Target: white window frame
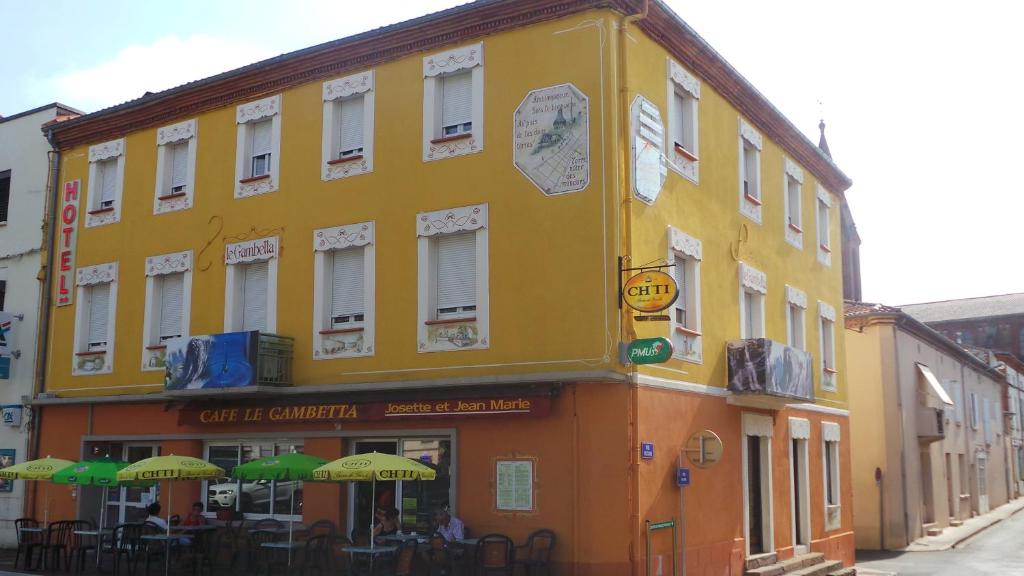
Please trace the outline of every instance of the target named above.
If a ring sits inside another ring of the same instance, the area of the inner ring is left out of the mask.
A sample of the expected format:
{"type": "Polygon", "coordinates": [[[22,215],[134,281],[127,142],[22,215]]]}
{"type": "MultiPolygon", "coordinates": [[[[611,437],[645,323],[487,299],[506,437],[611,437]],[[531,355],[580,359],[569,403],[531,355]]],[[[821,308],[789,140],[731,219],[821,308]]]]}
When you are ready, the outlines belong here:
{"type": "Polygon", "coordinates": [[[313,359],[326,359],[373,356],[375,347],[375,221],[370,221],[335,227],[314,230],[313,237],[314,261],[314,288],[313,359]],[[331,320],[333,269],[333,253],[337,250],[361,250],[363,254],[363,285],[364,305],[362,325],[340,331],[333,329],[331,320]]]}
{"type": "Polygon", "coordinates": [[[226,276],[225,291],[224,332],[234,332],[241,331],[243,327],[244,309],[244,297],[239,291],[244,287],[244,279],[245,265],[264,260],[268,262],[267,284],[266,333],[275,333],[277,329],[277,301],[279,238],[275,236],[231,244],[226,246],[225,252],[226,276]],[[272,248],[272,254],[232,256],[232,250],[265,239],[272,248]]]}
{"type": "Polygon", "coordinates": [[[423,57],[424,90],[423,95],[423,161],[426,162],[481,152],[484,144],[484,86],[483,43],[477,43],[423,57]],[[470,69],[472,88],[472,108],[471,117],[472,127],[470,132],[444,137],[441,126],[441,93],[443,76],[470,69]]]}
{"type": "MultiPolygon", "coordinates": [[[[300,437],[290,438],[286,437],[281,439],[259,438],[248,439],[244,438],[235,441],[217,440],[204,441],[203,454],[205,459],[210,460],[210,447],[239,447],[239,457],[242,451],[241,446],[246,445],[273,445],[275,454],[277,450],[277,446],[290,444],[302,447],[305,454],[305,439],[300,437]]],[[[235,510],[239,511],[242,501],[239,497],[242,485],[251,482],[229,478],[228,479],[202,480],[202,494],[206,495],[212,483],[221,484],[234,483],[236,492],[235,510]]],[[[283,514],[277,513],[271,514],[244,512],[243,517],[247,520],[258,520],[268,518],[272,518],[288,522],[302,521],[302,514],[283,514]]],[[[211,519],[217,518],[215,512],[205,511],[204,516],[211,519]]],[[[277,493],[277,487],[271,484],[271,491],[277,493]]],[[[204,496],[202,500],[206,503],[208,497],[204,496]]],[[[278,505],[274,501],[273,506],[278,505]]]]}
{"type": "Polygon", "coordinates": [[[669,166],[679,174],[695,183],[699,183],[699,107],[701,83],[695,76],[669,57],[667,63],[667,91],[669,136],[666,140],[666,156],[671,159],[669,166]],[[677,94],[687,103],[687,109],[681,110],[676,101],[677,94]],[[687,131],[682,131],[684,116],[687,116],[685,126],[687,131]]]}
{"type": "Polygon", "coordinates": [[[120,222],[123,203],[123,189],[125,169],[125,139],[121,138],[89,147],[89,180],[85,226],[87,228],[120,222]],[[114,164],[116,169],[115,180],[114,201],[112,207],[104,208],[99,205],[101,190],[99,179],[101,164],[107,162],[114,164]]]}
{"type": "Polygon", "coordinates": [[[806,293],[790,285],[786,285],[786,311],[787,333],[787,344],[791,347],[806,351],[807,347],[806,328],[806,318],[807,298],[806,293]],[[797,338],[799,342],[795,341],[797,338]]]}
{"type": "Polygon", "coordinates": [[[480,349],[489,348],[489,276],[488,203],[457,208],[420,213],[417,216],[418,278],[418,309],[417,320],[419,352],[429,352],[480,349]],[[438,235],[471,232],[475,235],[476,247],[476,301],[475,320],[437,319],[436,302],[436,260],[435,239],[438,235]],[[475,328],[475,344],[459,345],[431,340],[431,332],[443,329],[436,326],[445,326],[475,328]]]}
{"type": "MultiPolygon", "coordinates": [[[[701,282],[700,272],[702,257],[702,245],[701,241],[669,225],[668,230],[668,261],[678,266],[684,266],[685,285],[677,298],[685,305],[687,320],[685,326],[676,322],[675,304],[671,310],[670,339],[673,345],[673,356],[684,361],[699,364],[703,361],[702,347],[701,282]]],[[[677,277],[677,268],[672,268],[673,279],[677,277]]]]}
{"type": "Polygon", "coordinates": [[[112,373],[116,340],[116,312],[118,276],[118,262],[112,262],[91,266],[80,267],[76,271],[76,287],[77,293],[75,321],[74,352],[72,363],[72,375],[76,376],[112,373]],[[90,299],[88,298],[89,288],[101,284],[109,284],[107,327],[107,342],[106,349],[102,351],[97,350],[93,351],[88,350],[88,339],[90,299]]]}
{"type": "Polygon", "coordinates": [[[740,324],[739,331],[741,339],[766,338],[765,302],[767,291],[767,278],[765,273],[740,261],[739,266],[739,275],[740,281],[739,296],[740,324]],[[747,328],[747,316],[752,313],[748,308],[746,300],[748,293],[757,304],[757,310],[753,311],[754,334],[749,334],[747,328]]]}
{"type": "Polygon", "coordinates": [[[774,424],[771,416],[759,413],[743,412],[741,416],[742,433],[741,452],[742,480],[743,533],[746,544],[746,550],[748,557],[750,553],[749,497],[747,488],[749,484],[749,477],[747,438],[751,436],[760,437],[761,470],[765,472],[766,481],[762,485],[762,494],[761,498],[762,508],[762,524],[765,530],[764,548],[767,553],[775,550],[774,541],[774,495],[773,482],[774,472],[772,466],[772,440],[774,424]]]}
{"type": "Polygon", "coordinates": [[[190,323],[192,268],[193,255],[191,250],[183,251],[146,258],[145,267],[146,278],[144,322],[142,346],[142,371],[163,371],[166,348],[159,333],[160,318],[163,296],[162,281],[168,274],[183,274],[181,310],[181,336],[188,336],[190,332],[190,323]]]}
{"type": "Polygon", "coordinates": [[[833,392],[837,391],[837,383],[838,373],[836,351],[836,332],[835,328],[836,320],[836,312],[834,307],[819,300],[818,304],[819,328],[819,351],[820,381],[822,390],[833,392]],[[833,366],[828,366],[826,361],[829,357],[833,366]],[[826,330],[830,338],[826,340],[826,330]]]}
{"type": "Polygon", "coordinates": [[[363,72],[332,80],[323,83],[323,113],[321,181],[328,181],[373,172],[374,145],[375,75],[373,69],[363,72]],[[362,152],[357,155],[339,157],[342,102],[353,99],[362,99],[362,152]]]}
{"type": "Polygon", "coordinates": [[[276,95],[236,107],[237,134],[236,139],[236,166],[234,192],[234,197],[238,199],[278,191],[280,174],[281,128],[281,113],[282,95],[276,95]],[[271,123],[271,153],[269,173],[255,179],[247,177],[251,166],[251,142],[254,125],[268,119],[271,123]]]}
{"type": "Polygon", "coordinates": [[[832,217],[831,213],[832,203],[829,193],[819,185],[816,194],[817,199],[815,212],[816,224],[816,233],[815,242],[818,261],[825,266],[831,266],[832,254],[832,217]],[[824,238],[829,242],[826,244],[822,244],[821,239],[822,231],[824,231],[824,238]],[[822,211],[824,211],[824,218],[822,218],[822,211]]]}
{"type": "Polygon", "coordinates": [[[763,136],[758,132],[743,119],[739,117],[738,155],[739,153],[738,172],[739,210],[741,214],[759,224],[762,224],[762,206],[764,198],[762,187],[761,162],[761,153],[763,145],[763,136]],[[754,190],[746,190],[744,186],[745,177],[748,169],[746,154],[747,149],[752,150],[754,190]]]}
{"type": "Polygon", "coordinates": [[[161,128],[157,130],[157,167],[153,214],[159,214],[188,209],[194,205],[196,155],[197,151],[197,119],[191,119],[179,123],[161,128]],[[173,168],[173,151],[176,146],[184,143],[187,144],[186,176],[185,190],[175,193],[170,187],[173,168]]]}
{"type": "Polygon", "coordinates": [[[841,433],[839,424],[834,422],[821,421],[822,437],[822,460],[823,486],[824,530],[829,531],[836,530],[841,527],[841,508],[842,504],[840,450],[839,446],[841,433]],[[836,504],[831,504],[828,500],[828,486],[830,481],[836,504]],[[829,469],[826,452],[832,450],[831,469],[829,469]]]}
{"type": "Polygon", "coordinates": [[[802,201],[803,195],[802,189],[804,181],[804,172],[798,165],[788,158],[784,158],[783,188],[784,196],[784,232],[786,241],[796,248],[803,250],[804,224],[802,201]],[[795,218],[790,217],[795,205],[795,218]],[[791,195],[791,188],[796,193],[791,195]]]}
{"type": "Polygon", "coordinates": [[[810,467],[809,463],[810,449],[810,423],[808,419],[804,418],[789,417],[789,447],[790,463],[788,467],[790,472],[791,532],[791,541],[795,547],[804,548],[796,554],[807,553],[811,537],[811,502],[810,467]],[[801,488],[800,516],[798,519],[793,513],[793,506],[796,496],[796,488],[799,484],[801,488]],[[798,441],[800,453],[799,469],[794,471],[792,463],[794,458],[793,441],[798,441]],[[805,542],[796,542],[797,524],[800,523],[800,531],[805,542]]]}

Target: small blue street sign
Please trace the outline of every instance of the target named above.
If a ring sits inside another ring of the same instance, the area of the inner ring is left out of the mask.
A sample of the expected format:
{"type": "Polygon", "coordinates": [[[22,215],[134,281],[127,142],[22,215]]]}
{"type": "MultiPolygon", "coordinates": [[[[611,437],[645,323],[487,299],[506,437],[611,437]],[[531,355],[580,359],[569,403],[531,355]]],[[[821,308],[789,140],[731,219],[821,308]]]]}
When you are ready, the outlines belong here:
{"type": "Polygon", "coordinates": [[[641,459],[654,459],[654,444],[645,442],[641,444],[641,459]]]}
{"type": "Polygon", "coordinates": [[[10,379],[11,358],[7,357],[0,357],[0,379],[10,379]]]}
{"type": "Polygon", "coordinates": [[[676,480],[677,486],[682,487],[690,485],[691,481],[690,473],[690,469],[681,467],[677,468],[676,480]]]}

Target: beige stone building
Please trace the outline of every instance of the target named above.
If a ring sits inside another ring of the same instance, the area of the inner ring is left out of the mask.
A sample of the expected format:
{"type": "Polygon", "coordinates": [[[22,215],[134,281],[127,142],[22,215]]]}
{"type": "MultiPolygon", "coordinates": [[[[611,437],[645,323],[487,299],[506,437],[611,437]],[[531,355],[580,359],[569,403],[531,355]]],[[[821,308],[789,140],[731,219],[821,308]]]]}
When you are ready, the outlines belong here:
{"type": "Polygon", "coordinates": [[[1009,501],[1003,413],[1004,376],[953,342],[896,308],[875,304],[847,303],[845,309],[847,367],[849,372],[855,534],[857,549],[898,549],[929,533],[934,533],[1009,501]]]}

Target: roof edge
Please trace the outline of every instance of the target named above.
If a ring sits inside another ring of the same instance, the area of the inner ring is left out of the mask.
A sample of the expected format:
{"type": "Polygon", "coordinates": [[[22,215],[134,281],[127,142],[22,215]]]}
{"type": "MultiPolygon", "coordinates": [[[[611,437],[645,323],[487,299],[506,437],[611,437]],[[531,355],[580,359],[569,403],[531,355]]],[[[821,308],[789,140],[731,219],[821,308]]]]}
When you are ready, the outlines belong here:
{"type": "Polygon", "coordinates": [[[87,113],[55,101],[47,104],[8,116],[0,117],[0,124],[44,111],[53,108],[57,109],[56,117],[64,113],[83,116],[87,113]]]}

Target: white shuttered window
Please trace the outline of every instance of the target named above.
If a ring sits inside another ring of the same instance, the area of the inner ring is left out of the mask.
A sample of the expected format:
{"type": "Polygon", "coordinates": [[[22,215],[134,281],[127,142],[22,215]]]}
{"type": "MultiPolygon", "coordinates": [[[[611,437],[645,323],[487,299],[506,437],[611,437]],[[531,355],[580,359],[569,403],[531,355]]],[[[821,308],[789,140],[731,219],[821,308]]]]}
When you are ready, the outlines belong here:
{"type": "Polygon", "coordinates": [[[340,135],[339,158],[363,154],[363,125],[364,95],[360,95],[340,101],[340,135]]]}
{"type": "Polygon", "coordinates": [[[89,287],[88,294],[89,309],[88,314],[88,331],[87,350],[106,350],[108,338],[108,328],[109,306],[110,284],[104,283],[89,287]]]}
{"type": "Polygon", "coordinates": [[[442,136],[448,136],[456,134],[470,132],[472,128],[472,74],[470,70],[445,76],[441,78],[442,95],[441,118],[442,136]]]}
{"type": "Polygon", "coordinates": [[[171,163],[170,182],[170,194],[185,192],[187,180],[187,170],[189,142],[185,141],[172,145],[170,152],[171,163]]]}
{"type": "Polygon", "coordinates": [[[183,335],[182,324],[184,273],[175,273],[162,276],[161,283],[161,292],[159,326],[159,332],[158,336],[160,341],[183,335]]]}
{"type": "Polygon", "coordinates": [[[116,190],[117,158],[99,162],[97,165],[97,175],[100,182],[100,196],[97,208],[105,208],[113,206],[116,198],[116,190]]]}
{"type": "Polygon", "coordinates": [[[677,254],[674,259],[674,264],[673,271],[678,289],[678,296],[674,304],[675,318],[675,322],[680,326],[686,328],[692,327],[687,318],[687,295],[690,293],[687,287],[686,268],[686,262],[685,258],[677,254]]]}
{"type": "Polygon", "coordinates": [[[333,263],[332,268],[333,281],[332,286],[331,319],[332,328],[350,327],[356,324],[361,325],[364,319],[364,247],[357,247],[333,251],[332,256],[333,263]]]}
{"type": "Polygon", "coordinates": [[[267,298],[268,276],[268,261],[260,261],[245,265],[243,275],[242,306],[243,318],[242,331],[261,330],[266,330],[267,322],[267,298]]]}
{"type": "Polygon", "coordinates": [[[252,135],[251,150],[251,172],[250,176],[253,177],[269,174],[270,168],[271,149],[272,139],[272,120],[265,120],[253,124],[251,130],[252,135]]]}
{"type": "Polygon", "coordinates": [[[437,237],[437,312],[438,318],[463,316],[476,310],[476,237],[474,232],[441,235],[437,237]]]}

